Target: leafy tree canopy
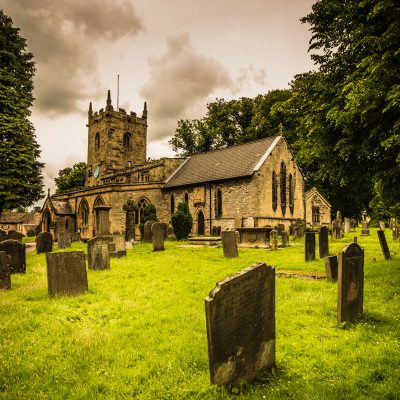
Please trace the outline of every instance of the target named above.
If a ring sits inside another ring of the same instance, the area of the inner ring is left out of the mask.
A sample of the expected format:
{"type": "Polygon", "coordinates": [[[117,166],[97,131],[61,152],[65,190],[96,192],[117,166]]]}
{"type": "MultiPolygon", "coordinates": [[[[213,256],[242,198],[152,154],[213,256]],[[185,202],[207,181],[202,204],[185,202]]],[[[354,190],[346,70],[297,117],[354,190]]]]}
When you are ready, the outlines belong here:
{"type": "Polygon", "coordinates": [[[72,191],[81,189],[85,187],[86,174],[87,166],[85,162],[80,162],[75,164],[71,167],[67,167],[59,171],[58,176],[54,179],[56,186],[56,194],[60,193],[72,191]]]}
{"type": "Polygon", "coordinates": [[[26,207],[43,197],[43,178],[41,172],[43,164],[39,162],[40,152],[36,139],[33,126],[28,119],[33,101],[33,79],[35,68],[32,54],[26,51],[26,40],[19,35],[19,29],[14,27],[11,19],[0,10],[0,167],[0,215],[4,208],[12,209],[19,206],[26,207]]]}

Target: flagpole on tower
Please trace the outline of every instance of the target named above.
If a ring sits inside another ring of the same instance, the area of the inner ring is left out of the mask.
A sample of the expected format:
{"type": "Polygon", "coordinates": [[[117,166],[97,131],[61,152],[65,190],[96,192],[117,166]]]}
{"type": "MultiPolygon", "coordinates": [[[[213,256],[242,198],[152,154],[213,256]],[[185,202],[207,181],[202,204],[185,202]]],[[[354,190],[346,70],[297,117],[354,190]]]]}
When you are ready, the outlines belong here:
{"type": "Polygon", "coordinates": [[[117,111],[119,111],[119,73],[117,76],[117,111]]]}

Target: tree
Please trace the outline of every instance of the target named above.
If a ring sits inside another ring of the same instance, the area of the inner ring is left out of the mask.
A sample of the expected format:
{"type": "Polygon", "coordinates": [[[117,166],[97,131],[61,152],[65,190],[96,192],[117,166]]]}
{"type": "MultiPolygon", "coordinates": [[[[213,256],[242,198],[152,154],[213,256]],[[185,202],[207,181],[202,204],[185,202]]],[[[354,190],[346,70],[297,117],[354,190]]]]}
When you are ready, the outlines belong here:
{"type": "Polygon", "coordinates": [[[19,29],[14,27],[11,19],[0,10],[0,214],[5,207],[11,209],[19,206],[26,207],[43,197],[43,178],[40,172],[44,165],[38,161],[40,156],[39,144],[37,144],[33,126],[28,118],[33,101],[33,79],[35,68],[32,54],[26,51],[26,40],[19,35],[19,29]]]}
{"type": "Polygon", "coordinates": [[[54,178],[56,186],[56,193],[67,192],[77,190],[84,188],[85,184],[86,176],[86,172],[87,166],[85,162],[80,162],[75,164],[71,167],[67,167],[61,170],[59,170],[58,177],[54,178]]]}
{"type": "Polygon", "coordinates": [[[188,204],[185,202],[181,202],[183,203],[179,203],[177,210],[172,216],[172,224],[175,236],[176,236],[177,240],[186,239],[189,235],[191,231],[193,223],[192,215],[189,210],[188,204]]]}

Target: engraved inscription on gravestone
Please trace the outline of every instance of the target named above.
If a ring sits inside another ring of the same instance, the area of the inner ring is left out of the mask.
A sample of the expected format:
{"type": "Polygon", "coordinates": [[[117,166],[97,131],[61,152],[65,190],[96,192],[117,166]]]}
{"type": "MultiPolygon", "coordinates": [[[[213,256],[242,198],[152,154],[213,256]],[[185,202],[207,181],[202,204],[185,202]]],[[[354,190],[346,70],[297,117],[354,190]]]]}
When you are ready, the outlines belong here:
{"type": "Polygon", "coordinates": [[[71,247],[71,235],[68,231],[64,230],[59,233],[57,243],[58,249],[62,249],[71,247]]]}
{"type": "Polygon", "coordinates": [[[154,252],[159,251],[164,251],[165,249],[164,244],[165,228],[164,224],[158,222],[154,222],[151,228],[152,237],[153,249],[154,252]]]}
{"type": "Polygon", "coordinates": [[[92,239],[88,240],[87,244],[88,254],[88,267],[91,269],[98,270],[109,269],[110,267],[109,247],[109,243],[112,242],[112,236],[100,236],[92,239]]]}
{"type": "Polygon", "coordinates": [[[26,257],[25,244],[22,243],[16,240],[9,239],[0,243],[0,251],[4,251],[10,258],[10,263],[11,273],[26,273],[26,257]]]}
{"type": "Polygon", "coordinates": [[[238,257],[238,249],[236,237],[236,232],[234,231],[222,231],[221,234],[222,243],[224,256],[228,258],[233,258],[238,257]]]}
{"type": "Polygon", "coordinates": [[[275,362],[275,272],[274,268],[263,263],[253,265],[234,275],[218,283],[205,300],[210,377],[212,383],[225,386],[229,388],[238,386],[242,382],[249,382],[256,378],[264,369],[272,367],[275,362]]]}

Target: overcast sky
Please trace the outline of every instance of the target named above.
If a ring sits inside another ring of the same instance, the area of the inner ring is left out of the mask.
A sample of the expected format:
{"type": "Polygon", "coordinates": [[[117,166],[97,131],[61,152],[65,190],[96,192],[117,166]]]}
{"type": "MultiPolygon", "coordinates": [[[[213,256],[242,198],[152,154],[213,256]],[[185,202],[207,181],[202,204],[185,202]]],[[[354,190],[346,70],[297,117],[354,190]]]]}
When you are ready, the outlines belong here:
{"type": "Polygon", "coordinates": [[[310,36],[309,27],[298,20],[311,11],[312,0],[67,0],[0,0],[0,8],[13,19],[15,26],[20,28],[36,61],[35,92],[36,100],[31,114],[42,153],[42,161],[46,163],[44,174],[46,187],[54,188],[53,178],[59,169],[87,159],[87,108],[91,100],[95,111],[105,106],[107,89],[111,90],[114,108],[117,102],[117,75],[120,75],[119,106],[141,114],[145,100],[148,105],[148,157],[174,156],[167,142],[174,132],[179,119],[204,116],[207,103],[219,98],[231,99],[262,94],[272,89],[287,88],[294,75],[314,68],[307,51],[310,36]]]}

